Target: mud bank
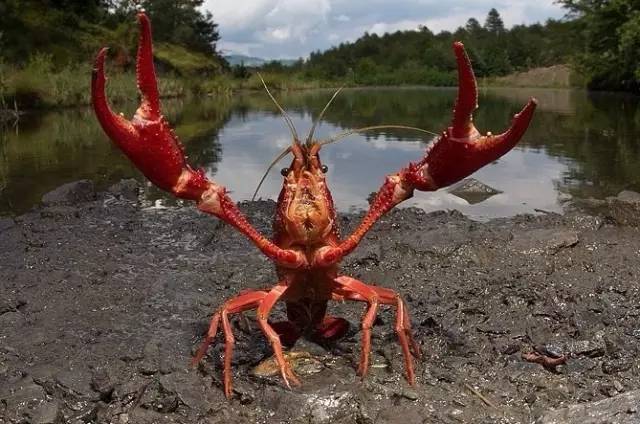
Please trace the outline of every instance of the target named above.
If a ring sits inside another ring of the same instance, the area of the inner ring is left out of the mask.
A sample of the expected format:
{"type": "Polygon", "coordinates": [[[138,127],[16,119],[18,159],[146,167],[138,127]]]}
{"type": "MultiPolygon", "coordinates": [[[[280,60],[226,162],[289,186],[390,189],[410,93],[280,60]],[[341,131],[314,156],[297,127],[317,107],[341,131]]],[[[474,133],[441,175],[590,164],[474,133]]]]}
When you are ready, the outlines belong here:
{"type": "MultiPolygon", "coordinates": [[[[384,307],[375,325],[371,374],[363,381],[354,374],[359,354],[359,320],[364,307],[353,304],[332,305],[332,312],[353,322],[351,333],[334,345],[321,347],[305,342],[293,348],[314,355],[299,369],[304,386],[287,391],[278,378],[252,376],[253,367],[271,354],[250,313],[248,330],[240,319],[233,320],[237,343],[234,359],[235,397],[226,402],[221,389],[221,345],[213,347],[200,367],[192,370],[187,364],[207,328],[210,315],[225,299],[246,288],[262,288],[275,283],[272,265],[231,228],[188,207],[163,209],[139,203],[136,184],[123,182],[106,193],[95,194],[90,183],[72,185],[45,196],[45,206],[19,217],[0,219],[0,423],[282,423],[422,423],[639,422],[640,385],[640,232],[637,227],[620,225],[610,218],[573,212],[563,215],[521,216],[479,224],[456,212],[425,213],[415,209],[396,210],[384,218],[344,263],[343,273],[401,291],[410,308],[416,337],[425,353],[417,365],[418,387],[409,387],[404,379],[402,359],[393,328],[394,312],[384,307]],[[548,368],[522,359],[532,351],[550,358],[566,355],[566,364],[548,368]]],[[[259,229],[269,234],[274,202],[254,202],[241,205],[259,229]]],[[[358,224],[358,214],[340,218],[345,233],[358,224]]]]}

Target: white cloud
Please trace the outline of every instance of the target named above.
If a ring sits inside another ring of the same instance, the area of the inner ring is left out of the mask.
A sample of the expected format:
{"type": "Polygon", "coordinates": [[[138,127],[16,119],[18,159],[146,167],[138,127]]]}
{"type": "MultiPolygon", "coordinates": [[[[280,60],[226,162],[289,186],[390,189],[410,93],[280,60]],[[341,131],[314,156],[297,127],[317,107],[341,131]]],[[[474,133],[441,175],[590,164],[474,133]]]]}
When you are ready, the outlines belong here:
{"type": "Polygon", "coordinates": [[[212,12],[215,20],[220,26],[221,39],[220,48],[235,52],[268,58],[279,58],[307,56],[311,51],[326,49],[341,42],[355,40],[366,31],[379,34],[401,30],[417,29],[419,25],[425,25],[433,31],[454,30],[465,23],[471,16],[483,23],[488,11],[493,7],[498,10],[507,26],[543,21],[551,17],[560,19],[564,14],[563,10],[551,0],[449,0],[445,2],[438,0],[320,0],[206,0],[204,8],[212,12]]]}

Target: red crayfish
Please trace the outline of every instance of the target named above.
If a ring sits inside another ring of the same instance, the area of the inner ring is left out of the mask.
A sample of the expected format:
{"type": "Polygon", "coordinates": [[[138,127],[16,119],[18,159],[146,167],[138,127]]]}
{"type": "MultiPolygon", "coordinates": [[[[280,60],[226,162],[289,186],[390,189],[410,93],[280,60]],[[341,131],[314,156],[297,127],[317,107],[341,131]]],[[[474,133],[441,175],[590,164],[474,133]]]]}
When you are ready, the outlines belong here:
{"type": "MultiPolygon", "coordinates": [[[[327,302],[351,300],[366,303],[366,310],[361,325],[362,349],[357,373],[364,377],[368,371],[372,327],[380,304],[396,308],[395,330],[403,353],[407,380],[415,385],[413,356],[419,357],[420,349],[412,335],[409,313],[401,295],[390,289],[368,284],[340,273],[339,262],[356,248],[367,232],[381,216],[403,201],[413,196],[415,190],[434,191],[458,181],[505,154],[516,145],[528,127],[537,105],[533,98],[514,119],[510,128],[500,135],[481,134],[473,124],[472,113],[477,107],[477,85],[470,61],[461,42],[454,43],[453,47],[457,61],[459,86],[451,125],[430,144],[423,158],[386,177],[362,221],[352,234],[341,239],[337,228],[336,213],[320,156],[321,147],[337,139],[317,140],[313,138],[315,126],[324,114],[323,110],[305,140],[299,139],[291,121],[280,107],[292,133],[292,143],[280,156],[292,155],[291,165],[283,170],[283,186],[278,199],[272,239],[265,237],[248,222],[222,185],[207,178],[202,170],[195,170],[187,163],[178,139],[162,114],[153,60],[150,22],[143,13],[138,13],[140,35],[136,71],[141,103],[131,121],[111,111],[105,92],[105,47],[97,55],[92,77],[92,104],[100,124],[108,136],[152,183],[180,198],[195,201],[199,210],[217,217],[234,227],[252,241],[259,250],[273,261],[277,269],[278,282],[270,289],[246,291],[222,304],[213,315],[207,335],[194,360],[195,364],[203,357],[221,325],[224,338],[224,392],[228,398],[232,392],[231,360],[235,341],[228,316],[249,310],[256,310],[258,324],[273,349],[280,373],[287,386],[300,383],[283,354],[283,340],[293,340],[303,336],[319,341],[336,339],[347,331],[348,325],[345,319],[327,316],[327,302]],[[276,323],[269,322],[270,312],[278,300],[286,303],[288,321],[276,323]]],[[[342,135],[368,130],[380,126],[350,131],[342,135]]]]}

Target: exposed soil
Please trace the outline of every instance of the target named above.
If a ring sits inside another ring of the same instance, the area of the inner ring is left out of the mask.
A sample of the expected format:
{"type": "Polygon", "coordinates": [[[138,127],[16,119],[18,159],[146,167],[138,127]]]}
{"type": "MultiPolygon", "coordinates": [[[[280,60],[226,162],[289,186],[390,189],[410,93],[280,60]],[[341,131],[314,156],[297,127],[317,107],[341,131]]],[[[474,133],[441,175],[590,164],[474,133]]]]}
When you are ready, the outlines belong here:
{"type": "MultiPolygon", "coordinates": [[[[354,373],[359,354],[361,304],[333,304],[331,312],[353,322],[351,333],[334,345],[322,347],[303,341],[293,349],[311,353],[298,369],[304,384],[301,388],[285,389],[278,377],[255,377],[253,368],[272,353],[249,313],[249,330],[239,318],[233,319],[237,347],[233,358],[235,393],[232,401],[225,400],[221,387],[221,345],[215,345],[198,369],[189,369],[189,361],[207,328],[210,315],[227,298],[244,289],[271,286],[276,278],[271,263],[230,227],[189,207],[162,209],[140,204],[134,184],[125,181],[108,193],[94,194],[90,184],[76,185],[45,198],[46,205],[16,218],[0,219],[0,423],[93,423],[456,423],[603,422],[577,418],[566,406],[579,403],[584,410],[595,401],[599,412],[609,412],[607,399],[620,399],[626,409],[611,412],[607,422],[639,422],[637,392],[640,387],[640,230],[606,218],[574,212],[475,222],[457,212],[426,213],[415,209],[396,210],[381,220],[358,249],[344,262],[343,273],[401,291],[410,308],[416,337],[425,353],[417,365],[418,385],[411,388],[403,378],[403,363],[393,328],[394,312],[384,307],[375,325],[371,372],[363,381],[354,373]]],[[[269,234],[274,202],[254,202],[241,205],[260,230],[269,234]]],[[[343,215],[340,226],[347,232],[358,223],[360,215],[343,215]]]]}
{"type": "Polygon", "coordinates": [[[551,88],[570,88],[572,85],[572,75],[573,71],[570,66],[561,64],[547,67],[541,67],[535,68],[522,72],[515,73],[502,77],[495,78],[495,83],[501,86],[508,87],[528,87],[551,88]]]}

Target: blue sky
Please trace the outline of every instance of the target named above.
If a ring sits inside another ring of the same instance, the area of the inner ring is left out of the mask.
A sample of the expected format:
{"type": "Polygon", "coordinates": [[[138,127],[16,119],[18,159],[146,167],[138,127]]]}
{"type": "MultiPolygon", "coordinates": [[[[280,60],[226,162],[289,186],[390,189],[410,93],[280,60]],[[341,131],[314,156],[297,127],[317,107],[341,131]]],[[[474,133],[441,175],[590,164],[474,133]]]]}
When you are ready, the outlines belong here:
{"type": "Polygon", "coordinates": [[[314,50],[323,50],[345,41],[353,41],[365,32],[381,34],[398,30],[416,29],[420,25],[425,25],[433,31],[452,30],[464,24],[471,16],[483,23],[488,11],[494,6],[500,13],[507,26],[524,23],[543,22],[549,18],[562,18],[565,12],[551,0],[306,0],[207,0],[204,7],[213,13],[214,19],[220,26],[221,40],[218,47],[225,53],[237,53],[273,59],[305,57],[314,50]]]}

